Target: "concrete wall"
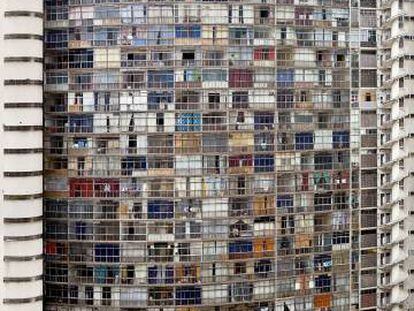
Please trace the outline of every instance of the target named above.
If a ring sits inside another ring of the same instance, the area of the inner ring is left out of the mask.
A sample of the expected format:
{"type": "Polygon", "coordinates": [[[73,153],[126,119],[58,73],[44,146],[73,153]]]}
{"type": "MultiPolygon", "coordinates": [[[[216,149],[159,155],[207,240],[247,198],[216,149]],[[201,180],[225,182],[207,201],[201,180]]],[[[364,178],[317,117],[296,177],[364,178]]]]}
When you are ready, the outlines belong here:
{"type": "Polygon", "coordinates": [[[0,40],[2,40],[0,54],[0,203],[0,310],[32,310],[42,310],[43,287],[42,282],[43,267],[42,258],[42,181],[43,169],[42,160],[43,88],[42,84],[43,76],[43,0],[20,1],[5,0],[0,2],[0,40]]]}

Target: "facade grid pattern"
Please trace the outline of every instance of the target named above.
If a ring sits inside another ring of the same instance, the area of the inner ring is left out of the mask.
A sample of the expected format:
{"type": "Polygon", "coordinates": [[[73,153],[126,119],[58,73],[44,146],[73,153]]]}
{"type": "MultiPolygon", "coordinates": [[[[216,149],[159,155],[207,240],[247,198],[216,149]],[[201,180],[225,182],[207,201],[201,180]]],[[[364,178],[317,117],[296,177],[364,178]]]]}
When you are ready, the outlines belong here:
{"type": "MultiPolygon", "coordinates": [[[[194,1],[150,1],[46,0],[45,43],[45,252],[46,310],[208,310],[329,310],[376,309],[376,269],[360,274],[360,267],[375,267],[377,235],[369,225],[376,228],[376,203],[365,213],[359,212],[360,205],[375,202],[377,177],[370,165],[375,162],[370,152],[360,156],[358,144],[376,144],[376,135],[369,131],[359,142],[359,109],[353,105],[361,96],[358,84],[372,90],[376,87],[375,36],[369,27],[356,35],[350,17],[359,7],[342,0],[194,1]],[[360,160],[367,166],[364,174],[360,173],[360,160]],[[365,221],[367,231],[360,228],[361,218],[365,221]],[[358,61],[368,66],[359,70],[358,61]],[[358,59],[360,48],[367,51],[358,59]]],[[[376,11],[368,8],[360,10],[368,17],[361,22],[370,24],[376,11]]]]}

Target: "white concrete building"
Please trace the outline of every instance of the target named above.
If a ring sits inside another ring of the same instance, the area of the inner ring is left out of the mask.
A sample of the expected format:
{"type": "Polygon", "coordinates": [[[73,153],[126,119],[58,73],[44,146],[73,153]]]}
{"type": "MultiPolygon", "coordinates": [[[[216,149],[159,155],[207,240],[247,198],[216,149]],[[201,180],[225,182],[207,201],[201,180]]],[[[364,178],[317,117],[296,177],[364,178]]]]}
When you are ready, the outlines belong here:
{"type": "Polygon", "coordinates": [[[414,109],[414,80],[413,72],[414,66],[414,23],[413,19],[414,5],[411,1],[397,0],[388,0],[379,2],[380,50],[379,65],[380,73],[379,77],[380,81],[378,114],[379,118],[379,155],[379,200],[380,204],[379,223],[379,262],[378,285],[380,289],[378,306],[390,310],[412,310],[412,299],[409,294],[414,288],[414,278],[410,276],[414,263],[411,254],[413,247],[414,239],[412,235],[414,207],[413,192],[414,180],[413,173],[414,159],[413,155],[414,141],[414,124],[412,120],[414,109]]]}
{"type": "Polygon", "coordinates": [[[42,157],[42,129],[43,75],[42,71],[43,49],[43,0],[22,1],[10,0],[1,0],[0,6],[0,164],[0,310],[10,311],[41,310],[43,297],[42,280],[43,271],[42,252],[42,179],[43,172],[42,157]]]}

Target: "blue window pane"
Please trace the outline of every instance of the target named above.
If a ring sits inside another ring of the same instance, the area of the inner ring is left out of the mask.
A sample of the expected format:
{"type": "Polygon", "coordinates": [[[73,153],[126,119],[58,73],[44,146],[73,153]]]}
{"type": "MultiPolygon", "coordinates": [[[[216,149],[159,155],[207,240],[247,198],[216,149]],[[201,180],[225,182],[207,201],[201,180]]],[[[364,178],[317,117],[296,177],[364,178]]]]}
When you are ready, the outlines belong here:
{"type": "Polygon", "coordinates": [[[350,138],[350,136],[348,131],[335,131],[337,132],[333,132],[333,147],[336,148],[349,148],[350,138]]]}
{"type": "Polygon", "coordinates": [[[176,131],[189,132],[196,131],[200,131],[201,129],[201,114],[197,113],[182,113],[177,116],[176,121],[176,131]]]}
{"type": "Polygon", "coordinates": [[[263,155],[259,156],[256,156],[254,160],[255,172],[270,172],[274,171],[274,159],[273,155],[263,155]]]}
{"type": "Polygon", "coordinates": [[[297,133],[295,137],[296,149],[297,150],[308,150],[313,149],[313,133],[297,133]]]}
{"type": "Polygon", "coordinates": [[[157,71],[155,70],[151,70],[153,71],[148,71],[148,87],[151,88],[172,88],[174,85],[174,71],[172,70],[161,70],[157,71]]]}
{"type": "Polygon", "coordinates": [[[200,38],[201,36],[201,26],[199,25],[178,25],[175,27],[176,37],[177,38],[200,38]]]}
{"type": "Polygon", "coordinates": [[[97,244],[95,247],[95,261],[100,262],[119,262],[119,245],[109,244],[97,244]]]}
{"type": "Polygon", "coordinates": [[[154,200],[148,202],[148,219],[162,219],[173,218],[174,214],[174,209],[173,202],[161,200],[154,200]]]}
{"type": "Polygon", "coordinates": [[[277,71],[277,78],[276,76],[277,82],[277,86],[280,87],[293,87],[294,79],[294,71],[290,69],[280,69],[278,70],[277,71]]]}
{"type": "Polygon", "coordinates": [[[229,243],[229,253],[247,253],[252,252],[253,248],[253,245],[251,241],[235,241],[237,242],[233,242],[229,243]]]}
{"type": "Polygon", "coordinates": [[[179,305],[188,305],[201,304],[201,288],[197,286],[184,286],[176,289],[176,304],[179,305]]]}

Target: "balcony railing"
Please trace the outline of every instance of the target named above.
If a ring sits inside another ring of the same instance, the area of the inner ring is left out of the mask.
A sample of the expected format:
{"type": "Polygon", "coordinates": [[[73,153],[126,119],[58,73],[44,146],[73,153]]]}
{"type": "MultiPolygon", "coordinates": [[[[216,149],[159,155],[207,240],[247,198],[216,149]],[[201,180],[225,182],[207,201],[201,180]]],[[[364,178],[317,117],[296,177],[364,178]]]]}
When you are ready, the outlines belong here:
{"type": "Polygon", "coordinates": [[[377,246],[377,235],[375,234],[364,234],[366,235],[361,235],[361,247],[365,248],[369,247],[373,247],[377,246]]]}

